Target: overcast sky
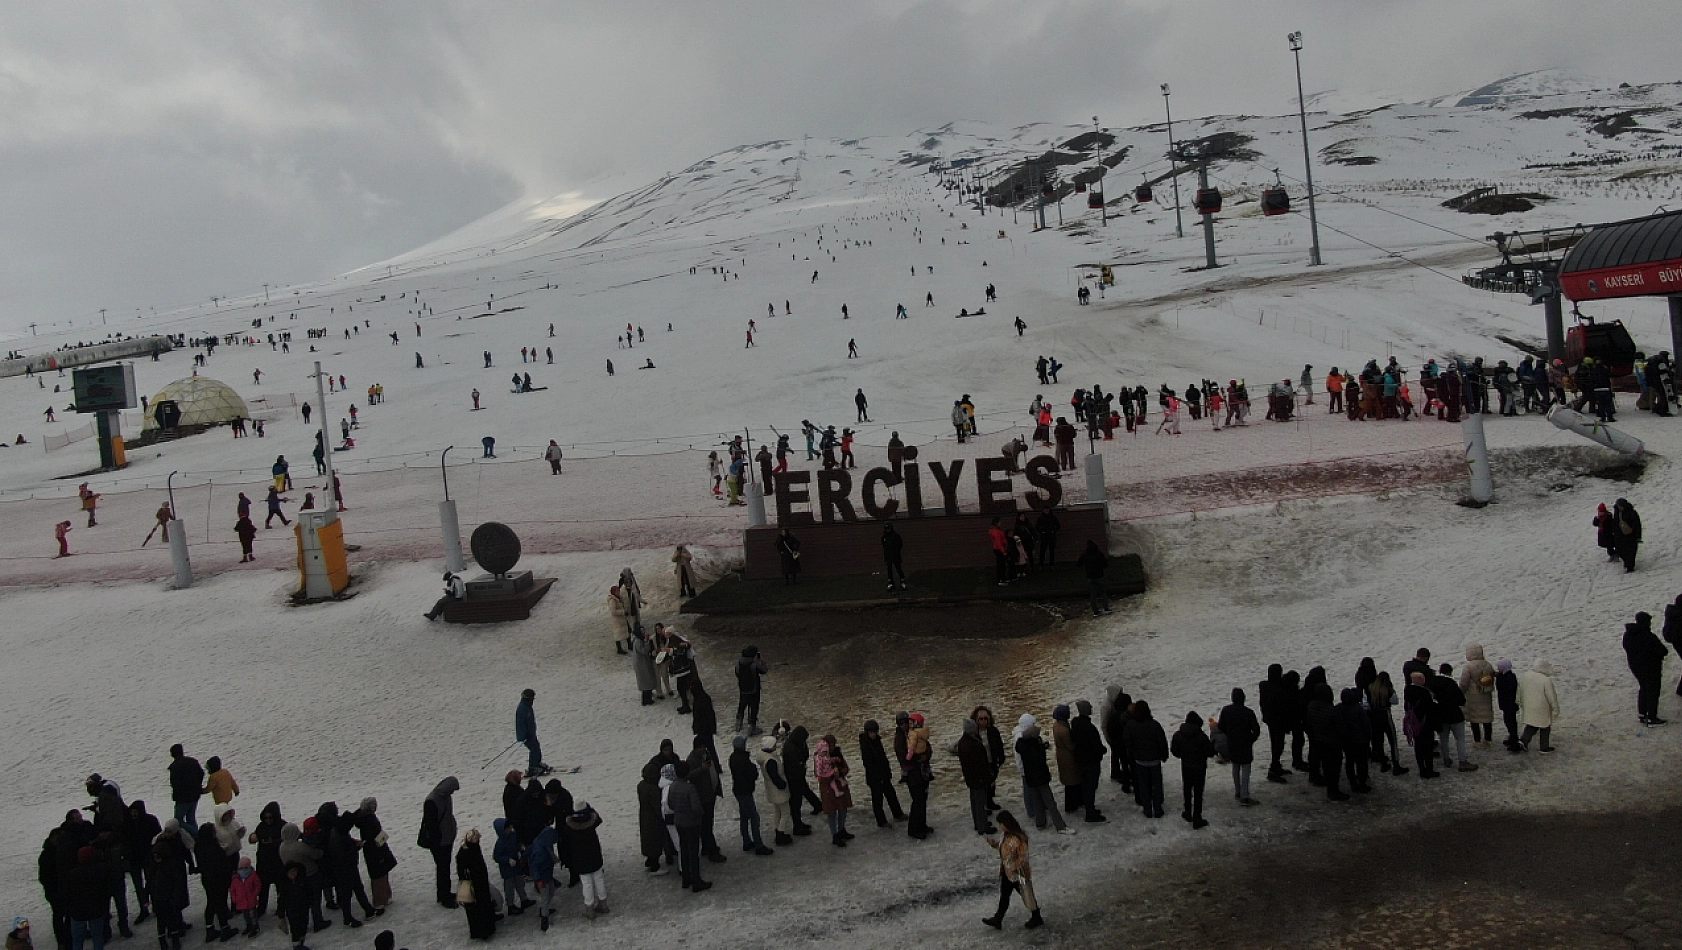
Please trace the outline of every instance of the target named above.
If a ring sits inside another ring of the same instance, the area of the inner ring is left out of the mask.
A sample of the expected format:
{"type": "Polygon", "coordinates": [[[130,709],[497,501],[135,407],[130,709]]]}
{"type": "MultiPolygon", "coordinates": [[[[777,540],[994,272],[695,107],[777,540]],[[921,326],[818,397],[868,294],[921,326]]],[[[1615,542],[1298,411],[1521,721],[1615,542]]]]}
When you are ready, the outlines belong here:
{"type": "Polygon", "coordinates": [[[1283,112],[1293,107],[1294,83],[1285,33],[1303,29],[1306,89],[1362,97],[1430,98],[1527,70],[1558,66],[1620,82],[1676,81],[1674,0],[1604,0],[1589,7],[1539,0],[868,0],[837,2],[698,0],[498,2],[331,0],[320,2],[0,0],[0,330],[119,316],[340,273],[420,245],[514,200],[570,192],[589,200],[737,144],[803,136],[898,134],[964,117],[1008,126],[1034,121],[1142,124],[1160,115],[1159,82],[1172,82],[1176,115],[1283,112]]]}

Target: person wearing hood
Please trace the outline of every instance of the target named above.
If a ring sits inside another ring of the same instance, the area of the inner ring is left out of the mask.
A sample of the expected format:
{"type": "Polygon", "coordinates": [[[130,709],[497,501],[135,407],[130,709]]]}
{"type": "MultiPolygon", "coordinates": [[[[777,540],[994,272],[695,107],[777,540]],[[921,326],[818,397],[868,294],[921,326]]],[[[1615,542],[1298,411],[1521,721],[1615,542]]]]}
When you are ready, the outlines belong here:
{"type": "Polygon", "coordinates": [[[856,836],[846,830],[846,820],[853,803],[847,777],[850,771],[835,737],[827,733],[817,744],[814,751],[814,776],[818,784],[823,811],[832,834],[832,845],[842,847],[856,836]]]}
{"type": "Polygon", "coordinates": [[[496,922],[499,917],[489,881],[489,874],[480,845],[480,835],[476,828],[465,833],[455,856],[455,869],[458,880],[457,903],[464,909],[471,939],[489,940],[495,934],[496,922]]]}
{"type": "Polygon", "coordinates": [[[558,863],[556,851],[559,841],[559,831],[554,825],[545,825],[524,849],[525,865],[538,894],[537,909],[540,931],[547,931],[560,884],[556,874],[558,863]]]}
{"type": "MultiPolygon", "coordinates": [[[[246,841],[257,846],[254,866],[259,882],[256,916],[261,919],[268,911],[270,886],[274,887],[277,897],[281,892],[281,881],[284,875],[284,865],[279,854],[279,850],[284,823],[278,802],[271,801],[261,810],[258,822],[246,841]]],[[[276,915],[282,918],[286,917],[284,904],[277,900],[276,915]]]]}
{"type": "Polygon", "coordinates": [[[11,929],[6,936],[5,950],[34,950],[31,934],[31,925],[28,919],[22,916],[14,918],[11,929]]]}
{"type": "Polygon", "coordinates": [[[1633,572],[1638,548],[1642,538],[1642,523],[1639,515],[1632,505],[1624,498],[1618,498],[1614,504],[1612,511],[1612,516],[1614,523],[1614,552],[1617,557],[1622,559],[1626,573],[1633,572]]]}
{"type": "Polygon", "coordinates": [[[195,843],[194,854],[206,900],[204,918],[206,942],[211,942],[219,936],[225,942],[238,933],[231,926],[231,915],[228,903],[229,890],[234,870],[236,858],[225,851],[217,840],[218,826],[208,822],[201,826],[195,843]],[[220,926],[220,935],[215,929],[220,926]]]}
{"type": "MultiPolygon", "coordinates": [[[[285,863],[283,867],[283,876],[277,883],[277,900],[285,909],[281,931],[289,934],[295,950],[308,950],[305,943],[306,935],[310,933],[307,891],[307,874],[300,863],[285,863]]],[[[296,830],[296,825],[283,826],[296,830]]]]}
{"type": "Polygon", "coordinates": [[[1153,717],[1147,701],[1139,700],[1133,704],[1133,709],[1126,727],[1124,740],[1129,751],[1134,757],[1136,790],[1145,817],[1160,818],[1164,815],[1163,807],[1164,797],[1162,775],[1162,764],[1170,755],[1168,740],[1163,727],[1153,717]]]}
{"type": "Polygon", "coordinates": [[[149,889],[146,876],[152,864],[151,853],[152,842],[163,832],[158,818],[148,812],[144,800],[129,802],[127,818],[124,825],[122,842],[124,859],[137,901],[138,911],[133,921],[136,926],[151,918],[149,889]]]}
{"type": "Polygon", "coordinates": [[[810,754],[807,742],[809,734],[805,726],[795,726],[783,742],[782,759],[785,780],[789,783],[791,814],[794,835],[811,835],[811,826],[802,821],[801,810],[803,805],[808,806],[814,815],[822,809],[822,799],[814,793],[806,780],[807,766],[810,754]]]}
{"type": "Polygon", "coordinates": [[[713,753],[711,737],[696,735],[691,753],[686,761],[690,767],[688,779],[697,793],[703,809],[704,815],[700,830],[702,855],[714,863],[725,863],[727,859],[718,845],[714,831],[717,803],[723,795],[723,783],[718,762],[713,753]]]}
{"type": "Polygon", "coordinates": [[[1223,708],[1218,718],[1218,728],[1226,738],[1226,758],[1231,768],[1236,799],[1244,806],[1258,804],[1250,795],[1250,779],[1254,753],[1253,745],[1260,739],[1261,727],[1254,712],[1247,707],[1245,691],[1235,687],[1232,691],[1230,704],[1223,708]]]}
{"type": "Polygon", "coordinates": [[[997,817],[1004,831],[999,839],[987,838],[987,843],[1000,853],[1000,895],[998,909],[992,917],[983,918],[983,922],[995,929],[1001,929],[1004,915],[1007,911],[1012,893],[1019,892],[1032,917],[1025,923],[1025,929],[1034,929],[1044,924],[1032,885],[1028,837],[1010,811],[1001,811],[997,817]]]}
{"type": "Polygon", "coordinates": [[[1170,753],[1180,760],[1184,802],[1182,818],[1191,824],[1195,831],[1209,826],[1202,816],[1202,812],[1208,761],[1216,753],[1212,741],[1203,731],[1202,717],[1192,710],[1170,743],[1170,753]]]}
{"type": "Polygon", "coordinates": [[[735,722],[735,731],[741,733],[745,724],[748,730],[746,736],[757,736],[761,731],[757,725],[760,705],[761,678],[768,673],[768,669],[757,648],[751,645],[743,648],[735,669],[739,692],[739,699],[735,722]]]}
{"type": "Polygon", "coordinates": [[[894,828],[893,822],[905,820],[905,815],[894,787],[894,775],[888,755],[884,747],[877,720],[872,719],[865,722],[859,737],[860,758],[865,770],[866,781],[871,793],[873,815],[879,828],[894,828]],[[884,810],[884,802],[888,805],[892,815],[892,821],[884,810]]]}
{"type": "Polygon", "coordinates": [[[1070,726],[1070,707],[1061,703],[1053,711],[1052,741],[1056,759],[1058,779],[1064,790],[1062,810],[1066,813],[1074,813],[1082,807],[1085,798],[1080,786],[1081,772],[1075,752],[1075,742],[1070,726]]]}
{"type": "Polygon", "coordinates": [[[728,762],[732,794],[738,804],[740,831],[743,851],[756,853],[762,856],[774,853],[771,849],[765,847],[761,835],[760,818],[756,804],[754,791],[758,783],[760,772],[759,767],[747,750],[747,737],[739,735],[732,740],[733,749],[728,762]]]}
{"type": "Polygon", "coordinates": [[[320,804],[315,815],[305,819],[301,827],[304,841],[323,855],[314,870],[310,885],[314,893],[321,895],[326,909],[332,911],[339,909],[332,865],[327,856],[331,833],[340,814],[336,802],[328,801],[320,804]]]}
{"type": "Polygon", "coordinates": [[[992,772],[985,745],[979,738],[977,721],[965,718],[962,722],[963,733],[956,747],[962,775],[968,793],[973,826],[977,834],[984,835],[997,833],[997,828],[992,824],[987,807],[992,791],[992,772]]]}
{"type": "Polygon", "coordinates": [[[1344,745],[1331,686],[1324,681],[1316,680],[1307,689],[1309,697],[1306,712],[1310,736],[1311,782],[1316,780],[1326,788],[1326,796],[1329,801],[1348,801],[1349,795],[1340,789],[1340,774],[1344,745]]]}
{"type": "Polygon", "coordinates": [[[510,916],[519,915],[536,903],[527,896],[523,872],[526,866],[524,854],[507,817],[493,820],[493,832],[495,836],[492,859],[496,865],[501,882],[506,914],[510,916]]]}
{"type": "Polygon", "coordinates": [[[1051,788],[1051,773],[1047,760],[1048,744],[1041,736],[1035,717],[1025,714],[1019,720],[1015,735],[1014,751],[1024,788],[1024,799],[1030,816],[1037,828],[1044,830],[1049,819],[1060,834],[1074,834],[1064,820],[1051,788]]]}
{"type": "Polygon", "coordinates": [[[662,867],[661,858],[665,857],[667,866],[676,858],[661,808],[660,763],[650,761],[644,765],[637,789],[639,842],[641,854],[645,860],[645,869],[652,875],[663,875],[670,869],[662,867]]]}
{"type": "Polygon", "coordinates": [[[104,942],[103,930],[111,905],[111,892],[108,871],[99,857],[99,850],[92,845],[84,845],[75,852],[75,862],[64,871],[61,882],[65,909],[70,920],[72,948],[79,950],[91,939],[95,950],[103,950],[104,942]]]}
{"type": "Polygon", "coordinates": [[[597,830],[602,822],[598,813],[586,802],[580,802],[574,812],[565,819],[560,830],[563,846],[572,861],[571,871],[580,879],[585,918],[593,920],[597,915],[609,913],[602,852],[597,830]]]}
{"type": "Polygon", "coordinates": [[[1291,734],[1290,698],[1287,693],[1282,664],[1274,663],[1269,666],[1267,678],[1259,684],[1259,701],[1262,720],[1267,726],[1270,742],[1271,757],[1267,777],[1267,781],[1284,784],[1291,771],[1283,767],[1281,761],[1287,737],[1291,734]]]}
{"type": "Polygon", "coordinates": [[[1362,690],[1352,687],[1341,690],[1339,703],[1335,710],[1339,737],[1342,744],[1345,772],[1353,793],[1370,793],[1371,725],[1367,712],[1362,705],[1362,690]]]}
{"type": "Polygon", "coordinates": [[[921,840],[926,839],[933,830],[927,821],[928,788],[932,780],[931,758],[932,754],[931,734],[923,714],[913,713],[908,715],[906,722],[906,751],[901,759],[902,777],[907,786],[910,802],[907,829],[908,836],[921,840]]]}
{"type": "Polygon", "coordinates": [[[457,830],[456,820],[453,811],[453,793],[461,787],[456,776],[449,776],[440,782],[424,800],[422,821],[417,844],[431,852],[435,862],[436,876],[436,900],[444,907],[454,909],[457,904],[451,871],[451,862],[457,830]]]}
{"type": "Polygon", "coordinates": [[[1531,739],[1540,733],[1540,752],[1547,755],[1554,751],[1551,741],[1551,728],[1561,714],[1555,686],[1552,678],[1554,670],[1550,662],[1544,659],[1536,659],[1531,669],[1518,679],[1518,698],[1523,729],[1519,741],[1521,750],[1528,750],[1531,739]]]}
{"type": "Polygon", "coordinates": [[[1638,612],[1633,622],[1625,625],[1623,646],[1628,666],[1638,685],[1638,720],[1645,726],[1663,725],[1668,721],[1657,716],[1664,661],[1669,652],[1651,628],[1651,615],[1646,612],[1638,612]]]}
{"type": "Polygon", "coordinates": [[[355,928],[362,927],[362,921],[355,917],[352,910],[352,897],[361,907],[365,917],[375,917],[376,911],[366,892],[360,869],[360,856],[363,843],[354,836],[356,816],[354,812],[344,812],[335,819],[328,833],[327,857],[329,865],[329,876],[334,888],[345,926],[355,928]]]}
{"type": "Polygon", "coordinates": [[[1512,668],[1512,661],[1503,658],[1496,664],[1495,687],[1498,705],[1502,713],[1504,725],[1508,734],[1503,746],[1512,754],[1522,751],[1518,738],[1519,733],[1517,719],[1519,709],[1518,696],[1518,679],[1512,668]]]}
{"type": "Polygon", "coordinates": [[[1494,714],[1495,668],[1486,660],[1483,647],[1478,644],[1469,644],[1465,650],[1466,663],[1462,666],[1458,680],[1458,685],[1467,702],[1463,710],[1471,729],[1473,745],[1490,748],[1492,744],[1492,730],[1494,714]]]}
{"type": "Polygon", "coordinates": [[[790,807],[791,788],[778,753],[778,739],[774,736],[765,736],[760,745],[761,753],[756,761],[760,779],[761,799],[768,813],[767,822],[774,831],[774,843],[780,847],[793,844],[793,826],[790,807]]]}
{"type": "Polygon", "coordinates": [[[389,874],[397,866],[397,861],[390,847],[388,838],[377,815],[377,800],[371,796],[362,799],[357,810],[353,813],[354,825],[361,839],[363,859],[367,868],[370,899],[374,909],[373,916],[381,916],[392,897],[389,874]]]}
{"type": "Polygon", "coordinates": [[[160,950],[180,950],[180,940],[188,928],[183,914],[190,903],[189,873],[194,868],[190,841],[174,818],[166,820],[159,835],[152,841],[148,861],[148,875],[149,893],[160,941],[160,950]],[[163,946],[166,938],[170,941],[168,947],[163,946]]]}
{"type": "Polygon", "coordinates": [[[1096,796],[1106,750],[1098,729],[1091,720],[1092,705],[1087,701],[1081,698],[1075,704],[1077,715],[1070,721],[1069,728],[1073,739],[1076,763],[1080,773],[1081,789],[1081,802],[1085,809],[1087,822],[1092,823],[1104,822],[1107,818],[1097,809],[1096,796]]]}
{"type": "Polygon", "coordinates": [[[236,871],[230,882],[229,902],[232,910],[240,914],[245,924],[241,934],[249,938],[256,937],[260,931],[259,918],[256,912],[258,894],[263,882],[257,873],[250,857],[240,857],[236,871]]]}
{"type": "Polygon", "coordinates": [[[302,943],[305,930],[301,925],[306,913],[313,922],[313,929],[318,932],[330,926],[332,922],[325,919],[321,905],[321,893],[315,884],[319,879],[319,862],[324,853],[304,840],[299,825],[287,822],[282,828],[279,852],[285,878],[290,882],[283,899],[293,936],[298,943],[302,943]],[[294,867],[298,868],[298,874],[291,872],[294,867]]]}
{"type": "Polygon", "coordinates": [[[1123,794],[1133,794],[1132,762],[1126,751],[1124,740],[1125,725],[1132,697],[1118,685],[1111,690],[1111,698],[1103,720],[1103,735],[1110,751],[1110,781],[1121,783],[1123,794]]]}
{"type": "Polygon", "coordinates": [[[203,793],[211,795],[214,805],[226,805],[241,792],[237,782],[228,770],[223,767],[222,760],[217,756],[212,756],[206,761],[207,779],[203,793]]]}

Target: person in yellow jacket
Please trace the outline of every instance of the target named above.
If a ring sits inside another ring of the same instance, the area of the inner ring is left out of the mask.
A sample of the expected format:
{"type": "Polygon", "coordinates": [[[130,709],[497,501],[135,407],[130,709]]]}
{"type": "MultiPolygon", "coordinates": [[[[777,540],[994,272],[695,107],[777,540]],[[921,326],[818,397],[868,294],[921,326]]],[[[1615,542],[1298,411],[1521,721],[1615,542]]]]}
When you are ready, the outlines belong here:
{"type": "Polygon", "coordinates": [[[1000,929],[1013,892],[1020,892],[1025,907],[1032,913],[1024,927],[1030,930],[1044,924],[1033,890],[1029,860],[1029,843],[1026,833],[1009,811],[999,811],[995,819],[1004,832],[998,839],[986,837],[987,844],[1000,852],[1000,893],[998,909],[993,917],[983,918],[983,922],[996,929],[1000,929]]]}
{"type": "Polygon", "coordinates": [[[236,780],[223,766],[219,757],[213,756],[206,761],[207,783],[201,793],[211,795],[214,805],[223,805],[228,803],[241,792],[236,780]]]}

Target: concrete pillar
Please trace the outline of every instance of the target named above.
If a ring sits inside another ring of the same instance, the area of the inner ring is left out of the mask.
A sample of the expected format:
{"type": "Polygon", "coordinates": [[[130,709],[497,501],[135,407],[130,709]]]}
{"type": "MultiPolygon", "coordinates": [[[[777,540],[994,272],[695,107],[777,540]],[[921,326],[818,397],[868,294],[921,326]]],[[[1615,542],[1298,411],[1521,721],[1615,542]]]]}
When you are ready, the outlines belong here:
{"type": "MultiPolygon", "coordinates": [[[[1563,301],[1561,292],[1556,288],[1543,298],[1549,363],[1555,360],[1562,360],[1565,356],[1565,333],[1563,323],[1563,301]]],[[[1676,331],[1676,305],[1673,297],[1672,304],[1672,321],[1673,337],[1676,331]]]]}
{"type": "Polygon", "coordinates": [[[758,527],[767,525],[767,516],[762,484],[755,482],[750,482],[745,486],[748,511],[748,521],[750,527],[758,527]]]}
{"type": "Polygon", "coordinates": [[[1471,482],[1471,497],[1473,501],[1482,504],[1489,502],[1492,496],[1492,475],[1482,419],[1482,414],[1469,412],[1462,420],[1463,437],[1466,444],[1466,456],[1471,482]]]}
{"type": "Polygon", "coordinates": [[[1671,356],[1673,365],[1682,357],[1682,296],[1672,296],[1668,298],[1670,325],[1672,340],[1671,356]]]}
{"type": "Polygon", "coordinates": [[[1103,459],[1102,455],[1094,453],[1085,456],[1085,468],[1088,502],[1107,502],[1107,494],[1103,459]]]}
{"type": "Polygon", "coordinates": [[[455,503],[452,499],[439,502],[439,515],[442,530],[446,570],[453,572],[463,572],[465,568],[458,517],[455,503]]]}
{"type": "Polygon", "coordinates": [[[169,544],[174,575],[174,589],[184,589],[192,586],[194,580],[188,551],[184,520],[174,519],[167,522],[167,528],[170,533],[169,544]]]}

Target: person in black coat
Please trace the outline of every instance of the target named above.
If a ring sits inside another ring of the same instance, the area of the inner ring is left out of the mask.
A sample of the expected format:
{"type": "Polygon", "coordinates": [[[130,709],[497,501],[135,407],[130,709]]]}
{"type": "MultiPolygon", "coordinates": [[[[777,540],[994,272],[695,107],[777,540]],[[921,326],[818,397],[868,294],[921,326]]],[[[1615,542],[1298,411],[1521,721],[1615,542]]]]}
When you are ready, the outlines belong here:
{"type": "Polygon", "coordinates": [[[1664,724],[1668,721],[1657,717],[1664,659],[1669,652],[1651,628],[1651,614],[1638,611],[1633,622],[1626,624],[1623,639],[1623,645],[1628,665],[1638,684],[1638,717],[1643,725],[1654,726],[1664,724]]]}
{"type": "MultiPolygon", "coordinates": [[[[1669,642],[1682,656],[1682,595],[1678,595],[1673,604],[1665,606],[1662,632],[1663,641],[1669,642]]],[[[1675,693],[1682,697],[1682,680],[1680,679],[1675,693]]]]}
{"type": "Polygon", "coordinates": [[[375,910],[367,895],[360,871],[361,841],[355,838],[355,813],[347,811],[337,817],[328,835],[327,858],[330,875],[345,926],[355,928],[362,926],[362,921],[353,916],[352,897],[360,905],[365,916],[373,916],[375,910]]]}
{"type": "Polygon", "coordinates": [[[762,841],[760,818],[754,795],[760,776],[760,769],[747,749],[747,737],[738,735],[732,740],[733,750],[728,760],[731,793],[738,805],[740,834],[742,839],[742,851],[767,856],[775,852],[766,847],[762,841]]]}
{"type": "Polygon", "coordinates": [[[1146,817],[1163,818],[1163,796],[1162,764],[1170,755],[1166,733],[1160,723],[1155,720],[1146,701],[1140,700],[1134,703],[1124,731],[1124,743],[1134,762],[1136,796],[1146,817]]]}
{"type": "Polygon", "coordinates": [[[55,940],[59,950],[70,950],[70,924],[65,909],[57,852],[59,829],[55,828],[47,835],[37,859],[38,881],[42,888],[44,898],[52,911],[55,940]]]}
{"type": "Polygon", "coordinates": [[[871,793],[873,811],[878,827],[893,827],[883,808],[885,802],[890,807],[893,821],[902,821],[906,818],[894,786],[896,771],[892,766],[883,745],[878,722],[873,719],[865,722],[858,743],[867,784],[871,793]]]}
{"type": "Polygon", "coordinates": [[[217,839],[214,824],[207,822],[201,825],[195,841],[194,854],[201,885],[206,895],[204,922],[208,941],[214,927],[220,926],[220,937],[226,941],[238,932],[230,926],[231,913],[228,902],[230,884],[235,868],[233,859],[225,853],[217,839]]]}
{"type": "Polygon", "coordinates": [[[898,534],[891,523],[885,523],[881,539],[887,583],[887,590],[891,591],[907,589],[903,565],[903,537],[898,534]]]}
{"type": "Polygon", "coordinates": [[[168,950],[180,950],[180,939],[188,928],[184,915],[190,903],[189,875],[195,866],[184,836],[171,819],[151,846],[148,861],[149,891],[161,948],[166,937],[170,943],[168,950]]]}
{"type": "Polygon", "coordinates": [[[1269,782],[1284,783],[1290,770],[1284,768],[1281,762],[1287,737],[1291,734],[1291,716],[1282,665],[1276,663],[1269,666],[1267,679],[1259,683],[1259,699],[1262,721],[1267,725],[1270,741],[1271,755],[1267,778],[1269,782]]]}
{"type": "Polygon", "coordinates": [[[168,769],[175,818],[179,826],[191,837],[196,833],[197,826],[196,809],[203,792],[206,775],[198,760],[185,755],[182,744],[174,744],[170,750],[172,759],[168,769]]]}
{"type": "Polygon", "coordinates": [[[1515,753],[1523,751],[1519,741],[1519,732],[1517,722],[1519,707],[1517,696],[1518,682],[1509,659],[1498,660],[1495,681],[1497,701],[1508,734],[1503,746],[1510,752],[1515,753]]]}
{"type": "Polygon", "coordinates": [[[281,891],[280,883],[284,875],[284,865],[279,856],[281,833],[285,823],[278,802],[271,801],[261,810],[258,822],[247,840],[256,845],[255,869],[261,883],[256,914],[260,918],[266,913],[269,905],[269,887],[273,884],[277,897],[275,916],[285,918],[285,906],[277,899],[281,891]]]}
{"type": "Polygon", "coordinates": [[[1102,822],[1108,819],[1096,807],[1096,792],[1106,751],[1101,735],[1091,719],[1091,704],[1083,699],[1075,703],[1077,715],[1071,719],[1069,726],[1074,745],[1075,760],[1081,774],[1081,791],[1087,822],[1102,822]]]}
{"type": "Polygon", "coordinates": [[[1123,794],[1132,794],[1134,790],[1134,778],[1131,757],[1127,755],[1124,739],[1125,726],[1132,697],[1118,686],[1103,719],[1103,734],[1110,751],[1110,780],[1121,784],[1123,794]]]}
{"type": "Polygon", "coordinates": [[[1052,776],[1047,758],[1048,744],[1041,735],[1037,724],[1029,724],[1021,729],[1014,750],[1021,763],[1021,775],[1028,812],[1038,828],[1044,830],[1049,819],[1059,833],[1074,834],[1067,827],[1051,788],[1052,776]]]}
{"type": "MultiPolygon", "coordinates": [[[[1306,759],[1306,767],[1311,785],[1320,786],[1324,784],[1324,777],[1319,774],[1313,752],[1313,731],[1307,720],[1307,706],[1317,696],[1319,686],[1327,683],[1327,677],[1323,666],[1314,666],[1302,679],[1300,689],[1295,693],[1298,735],[1293,737],[1293,759],[1299,757],[1301,745],[1301,734],[1306,733],[1309,743],[1309,752],[1306,759]]],[[[1327,696],[1328,703],[1335,703],[1335,696],[1327,696]]],[[[1300,770],[1304,766],[1292,766],[1300,770]]]]}
{"type": "Polygon", "coordinates": [[[979,738],[976,720],[966,718],[963,722],[963,733],[956,746],[962,777],[968,793],[973,826],[978,834],[992,834],[998,832],[992,823],[986,806],[991,795],[993,775],[985,743],[979,738]]]}
{"type": "Polygon", "coordinates": [[[1006,761],[1006,751],[992,711],[988,706],[977,706],[972,711],[969,718],[975,721],[978,727],[978,736],[986,747],[992,775],[989,791],[987,810],[991,812],[1000,809],[996,797],[997,779],[1006,761]]]}
{"type": "Polygon", "coordinates": [[[138,910],[133,922],[137,925],[150,918],[150,894],[146,876],[152,866],[151,855],[152,842],[163,830],[157,817],[148,812],[144,801],[138,799],[128,805],[128,818],[123,829],[123,850],[125,863],[136,895],[138,910]]]}
{"type": "Polygon", "coordinates": [[[1231,764],[1236,799],[1243,805],[1253,805],[1257,802],[1250,796],[1250,777],[1254,753],[1254,743],[1260,739],[1261,727],[1254,712],[1247,707],[1245,692],[1239,688],[1234,688],[1231,695],[1231,704],[1223,708],[1218,718],[1218,727],[1227,740],[1226,760],[1231,764]]]}
{"type": "Polygon", "coordinates": [[[723,782],[720,763],[713,754],[711,737],[696,735],[690,756],[685,760],[690,767],[688,779],[695,790],[703,809],[702,822],[700,829],[701,855],[716,863],[724,863],[727,859],[717,842],[714,831],[717,802],[723,797],[723,782]]]}
{"type": "Polygon", "coordinates": [[[557,863],[568,870],[568,888],[577,886],[579,879],[579,872],[573,868],[563,827],[564,823],[574,814],[574,797],[558,778],[551,778],[543,785],[544,801],[552,822],[557,830],[557,863]]]}
{"type": "Polygon", "coordinates": [[[1413,743],[1421,779],[1434,779],[1441,774],[1435,770],[1435,742],[1438,726],[1435,697],[1427,685],[1426,674],[1416,671],[1412,674],[1403,694],[1405,714],[1404,731],[1413,743]]]}
{"type": "Polygon", "coordinates": [[[811,789],[806,779],[810,751],[807,742],[809,732],[804,726],[795,726],[783,743],[782,762],[785,776],[790,786],[790,805],[794,835],[811,835],[811,826],[801,820],[802,803],[808,804],[814,815],[822,811],[822,801],[811,789]]]}
{"type": "Polygon", "coordinates": [[[1633,572],[1637,550],[1642,539],[1642,525],[1640,517],[1634,508],[1626,499],[1620,498],[1615,503],[1612,510],[1614,522],[1614,551],[1623,561],[1626,573],[1633,572]]]}
{"type": "Polygon", "coordinates": [[[541,782],[536,779],[531,779],[516,806],[511,822],[515,830],[517,839],[523,852],[528,849],[542,828],[553,823],[553,814],[548,807],[541,782]]]}
{"type": "Polygon", "coordinates": [[[1450,758],[1449,747],[1450,736],[1454,738],[1459,759],[1458,771],[1475,771],[1479,767],[1466,759],[1466,722],[1463,708],[1466,703],[1466,697],[1453,677],[1451,664],[1440,664],[1438,674],[1427,678],[1427,685],[1433,694],[1438,725],[1438,739],[1444,767],[1455,767],[1455,762],[1450,758]]]}
{"type": "Polygon", "coordinates": [[[762,678],[769,672],[757,646],[744,647],[735,667],[739,696],[738,707],[735,720],[735,731],[740,732],[747,726],[746,736],[759,735],[761,731],[757,724],[762,690],[762,678]]]}
{"type": "Polygon", "coordinates": [[[495,934],[498,915],[491,888],[488,868],[481,849],[479,833],[475,829],[468,832],[456,853],[455,860],[457,879],[470,883],[473,896],[471,902],[462,904],[468,921],[470,938],[488,940],[495,934]]]}
{"type": "Polygon", "coordinates": [[[63,904],[71,926],[72,945],[80,949],[91,938],[99,938],[111,905],[111,896],[108,870],[99,858],[97,849],[88,844],[77,851],[75,864],[62,875],[61,883],[63,904]]]}
{"type": "Polygon", "coordinates": [[[1371,725],[1367,712],[1362,705],[1363,690],[1356,688],[1345,688],[1340,695],[1340,702],[1336,709],[1338,720],[1338,731],[1342,746],[1345,770],[1352,792],[1367,793],[1371,791],[1369,776],[1371,741],[1371,725]]]}
{"type": "Polygon", "coordinates": [[[1184,802],[1182,818],[1191,823],[1194,831],[1209,826],[1201,815],[1205,788],[1208,760],[1216,754],[1212,741],[1203,731],[1202,718],[1193,710],[1170,742],[1170,753],[1180,759],[1184,802]]]}
{"type": "Polygon", "coordinates": [[[1038,562],[1042,567],[1055,565],[1057,538],[1061,528],[1060,521],[1052,510],[1048,509],[1040,514],[1034,525],[1034,530],[1039,539],[1038,562]]]}
{"type": "Polygon", "coordinates": [[[513,769],[505,774],[505,784],[502,790],[502,803],[504,811],[504,817],[512,825],[518,804],[525,791],[523,784],[524,772],[519,769],[513,769]]]}
{"type": "Polygon", "coordinates": [[[1340,789],[1340,770],[1343,747],[1331,689],[1325,682],[1315,681],[1305,710],[1311,741],[1311,781],[1317,778],[1325,786],[1327,799],[1331,801],[1346,801],[1350,797],[1340,789]]]}
{"type": "Polygon", "coordinates": [[[775,546],[779,557],[782,574],[786,585],[796,584],[801,569],[800,560],[800,542],[789,529],[783,528],[775,546]]]}

